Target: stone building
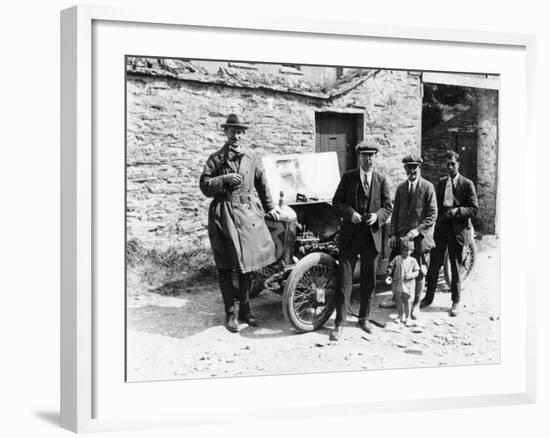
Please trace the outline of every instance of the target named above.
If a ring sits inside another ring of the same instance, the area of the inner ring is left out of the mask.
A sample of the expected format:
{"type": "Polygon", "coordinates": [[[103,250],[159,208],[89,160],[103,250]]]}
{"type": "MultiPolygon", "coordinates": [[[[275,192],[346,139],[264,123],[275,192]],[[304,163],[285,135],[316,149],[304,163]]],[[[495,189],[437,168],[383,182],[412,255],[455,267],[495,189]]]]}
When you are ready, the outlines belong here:
{"type": "Polygon", "coordinates": [[[248,64],[244,66],[221,64],[214,70],[190,61],[128,57],[127,64],[127,231],[129,239],[138,239],[144,246],[162,249],[172,246],[185,247],[206,234],[207,210],[210,200],[204,197],[197,186],[206,157],[223,145],[224,137],[220,124],[224,122],[228,114],[235,112],[251,124],[246,136],[250,148],[261,154],[283,154],[337,150],[339,158],[340,172],[356,166],[355,145],[365,138],[380,148],[376,165],[390,180],[392,192],[404,176],[400,159],[409,152],[420,153],[422,89],[420,73],[405,71],[317,67],[309,75],[292,66],[280,66],[276,73],[263,71],[248,64]]]}
{"type": "MultiPolygon", "coordinates": [[[[235,112],[251,124],[245,139],[258,154],[287,154],[333,150],[338,152],[340,172],[357,166],[354,146],[364,138],[379,147],[376,167],[389,178],[392,193],[405,176],[401,162],[402,157],[410,152],[422,153],[427,160],[427,175],[434,181],[439,173],[433,166],[442,151],[452,144],[453,122],[422,140],[421,125],[423,87],[423,74],[414,71],[240,63],[127,57],[127,135],[126,139],[127,215],[127,238],[138,240],[144,247],[162,250],[170,247],[183,248],[205,243],[208,206],[210,202],[199,190],[199,179],[206,157],[222,146],[225,139],[221,126],[229,113],[235,112]]],[[[490,172],[479,172],[478,184],[493,188],[480,195],[480,202],[496,207],[496,115],[483,122],[473,109],[465,118],[472,122],[471,126],[461,126],[465,134],[478,135],[482,147],[492,151],[495,159],[489,166],[490,172]]],[[[494,209],[486,214],[494,219],[494,209]]],[[[478,160],[479,166],[486,166],[484,160],[478,160]]],[[[497,107],[486,99],[489,106],[497,107]]],[[[487,227],[489,233],[495,228],[487,227]]]]}
{"type": "MultiPolygon", "coordinates": [[[[460,161],[460,173],[473,181],[476,187],[479,205],[478,216],[474,222],[474,226],[476,230],[486,234],[496,234],[498,218],[497,210],[498,162],[498,92],[492,89],[476,88],[473,93],[475,97],[473,105],[461,113],[423,133],[422,138],[423,176],[435,184],[441,176],[446,175],[445,162],[445,152],[451,149],[459,153],[460,161]]],[[[479,85],[487,86],[492,84],[487,81],[479,85]]]]}

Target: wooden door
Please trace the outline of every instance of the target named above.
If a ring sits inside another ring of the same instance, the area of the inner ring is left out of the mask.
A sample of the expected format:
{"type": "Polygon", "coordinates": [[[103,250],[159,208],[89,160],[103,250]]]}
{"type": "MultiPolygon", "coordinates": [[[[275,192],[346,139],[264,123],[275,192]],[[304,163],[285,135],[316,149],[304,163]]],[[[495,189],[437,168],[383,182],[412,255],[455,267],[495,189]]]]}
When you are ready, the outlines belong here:
{"type": "Polygon", "coordinates": [[[354,149],[358,141],[358,136],[362,134],[359,129],[361,116],[357,115],[332,113],[316,113],[316,146],[315,151],[320,152],[337,151],[340,175],[347,170],[357,167],[357,161],[354,149]]]}
{"type": "Polygon", "coordinates": [[[477,188],[477,136],[472,134],[461,134],[456,135],[455,139],[456,145],[455,149],[459,155],[460,165],[459,172],[464,176],[472,180],[477,188]]]}

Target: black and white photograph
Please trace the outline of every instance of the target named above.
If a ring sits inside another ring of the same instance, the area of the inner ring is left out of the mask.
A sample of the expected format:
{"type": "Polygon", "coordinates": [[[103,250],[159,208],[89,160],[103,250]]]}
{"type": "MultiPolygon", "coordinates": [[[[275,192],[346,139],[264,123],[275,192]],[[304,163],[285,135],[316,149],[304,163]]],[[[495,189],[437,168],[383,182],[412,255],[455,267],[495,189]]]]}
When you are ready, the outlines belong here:
{"type": "Polygon", "coordinates": [[[498,364],[500,360],[499,129],[499,75],[462,72],[420,71],[362,66],[279,64],[241,60],[190,59],[128,55],[125,59],[126,95],[125,205],[126,233],[126,379],[130,382],[393,369],[498,364]]]}

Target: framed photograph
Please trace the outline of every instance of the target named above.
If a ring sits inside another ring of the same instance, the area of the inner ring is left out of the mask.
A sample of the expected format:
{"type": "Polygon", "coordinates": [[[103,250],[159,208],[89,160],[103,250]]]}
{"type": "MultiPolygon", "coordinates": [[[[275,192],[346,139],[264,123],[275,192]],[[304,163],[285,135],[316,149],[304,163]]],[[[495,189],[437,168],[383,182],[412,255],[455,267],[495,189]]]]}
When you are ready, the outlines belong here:
{"type": "Polygon", "coordinates": [[[527,305],[534,293],[532,264],[517,253],[533,254],[534,240],[528,226],[537,212],[517,205],[534,204],[534,142],[532,138],[534,37],[523,35],[258,18],[232,19],[75,6],[62,12],[62,176],[62,389],[61,424],[70,431],[208,424],[230,422],[235,415],[307,417],[419,409],[529,403],[534,401],[534,310],[527,305]],[[254,406],[228,405],[220,394],[253,394],[254,406]]]}

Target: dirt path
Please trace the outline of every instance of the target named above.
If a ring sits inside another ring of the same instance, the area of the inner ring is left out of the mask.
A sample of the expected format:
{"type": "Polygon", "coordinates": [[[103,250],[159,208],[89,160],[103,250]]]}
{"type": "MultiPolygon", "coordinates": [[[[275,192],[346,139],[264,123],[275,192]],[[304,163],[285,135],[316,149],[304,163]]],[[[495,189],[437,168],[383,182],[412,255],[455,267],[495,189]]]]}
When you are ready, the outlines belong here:
{"type": "Polygon", "coordinates": [[[489,241],[478,254],[478,265],[463,295],[461,314],[455,318],[449,317],[450,293],[442,283],[432,306],[421,313],[416,327],[408,328],[391,322],[391,314],[395,311],[379,309],[377,303],[386,300],[391,292],[381,292],[375,298],[373,320],[388,321],[386,328],[375,328],[374,334],[368,335],[355,326],[356,318],[349,316],[342,340],[336,343],[328,341],[328,335],[335,322],[332,317],[325,327],[313,333],[298,334],[285,322],[281,308],[281,298],[276,294],[265,292],[252,301],[253,312],[262,325],[258,329],[242,325],[239,334],[229,333],[223,326],[223,306],[220,294],[215,284],[186,291],[177,296],[165,296],[148,292],[128,298],[128,377],[129,381],[158,380],[223,376],[252,375],[430,366],[498,363],[500,349],[498,248],[495,241],[489,241]]]}

